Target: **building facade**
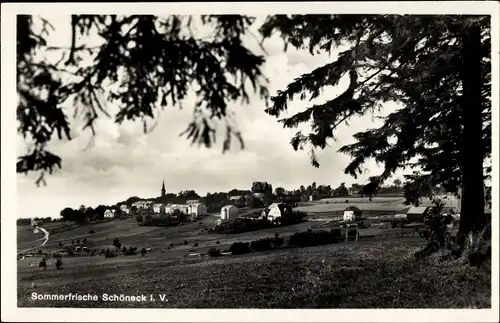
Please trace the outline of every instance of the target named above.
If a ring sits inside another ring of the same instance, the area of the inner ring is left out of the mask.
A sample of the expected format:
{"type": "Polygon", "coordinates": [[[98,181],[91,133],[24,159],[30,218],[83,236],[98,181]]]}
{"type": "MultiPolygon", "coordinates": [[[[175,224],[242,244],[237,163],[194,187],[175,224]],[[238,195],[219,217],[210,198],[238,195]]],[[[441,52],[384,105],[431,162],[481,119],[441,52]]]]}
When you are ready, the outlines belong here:
{"type": "Polygon", "coordinates": [[[233,205],[227,205],[221,208],[221,214],[220,216],[222,220],[232,219],[236,217],[237,217],[239,211],[237,207],[233,205]]]}

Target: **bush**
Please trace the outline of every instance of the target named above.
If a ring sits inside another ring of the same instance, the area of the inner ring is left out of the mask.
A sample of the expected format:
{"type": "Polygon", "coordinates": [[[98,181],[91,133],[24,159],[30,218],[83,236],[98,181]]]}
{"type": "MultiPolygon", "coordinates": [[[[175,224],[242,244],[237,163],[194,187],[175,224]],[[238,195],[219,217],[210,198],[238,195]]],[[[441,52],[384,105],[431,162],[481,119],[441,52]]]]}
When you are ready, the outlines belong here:
{"type": "Polygon", "coordinates": [[[198,247],[199,244],[198,243],[194,243],[193,246],[194,247],[198,247]]]}
{"type": "Polygon", "coordinates": [[[124,246],[122,247],[122,251],[125,255],[126,254],[128,249],[124,246]]]}
{"type": "Polygon", "coordinates": [[[289,240],[289,245],[293,245],[303,247],[323,245],[336,243],[338,240],[338,231],[330,230],[332,231],[325,231],[323,230],[319,231],[315,231],[309,230],[304,232],[298,232],[292,235],[289,240]]]}
{"type": "Polygon", "coordinates": [[[142,248],[141,251],[141,255],[144,256],[145,256],[145,255],[147,252],[145,248],[142,248]]]}
{"type": "Polygon", "coordinates": [[[86,244],[87,242],[87,238],[84,238],[83,240],[83,244],[86,244]]]}
{"type": "Polygon", "coordinates": [[[113,240],[113,246],[118,247],[116,248],[121,248],[121,243],[119,242],[119,238],[118,240],[117,238],[113,240]]]}
{"type": "Polygon", "coordinates": [[[330,232],[334,237],[339,238],[342,236],[342,229],[340,228],[334,228],[330,230],[330,232]]]}
{"type": "Polygon", "coordinates": [[[230,246],[229,251],[233,254],[237,255],[249,253],[251,251],[250,244],[246,242],[235,242],[230,246]]]}
{"type": "Polygon", "coordinates": [[[91,230],[87,233],[92,234],[96,233],[95,232],[94,230],[91,230]]]}
{"type": "Polygon", "coordinates": [[[217,257],[221,255],[221,254],[220,250],[215,248],[211,248],[210,250],[209,248],[208,255],[211,257],[217,257]]]}
{"type": "Polygon", "coordinates": [[[274,239],[274,243],[275,247],[281,247],[284,243],[284,239],[281,237],[277,237],[274,239]]]}
{"type": "Polygon", "coordinates": [[[186,239],[184,242],[184,245],[187,245],[188,243],[188,241],[186,239]]]}
{"type": "Polygon", "coordinates": [[[257,240],[251,242],[251,249],[258,251],[270,250],[274,249],[274,239],[272,238],[266,238],[257,240]]]}
{"type": "Polygon", "coordinates": [[[56,262],[56,264],[55,264],[57,269],[62,269],[63,262],[62,261],[59,257],[56,262]]]}
{"type": "Polygon", "coordinates": [[[143,222],[143,218],[142,215],[136,215],[136,222],[138,223],[142,223],[143,222]]]}
{"type": "Polygon", "coordinates": [[[220,242],[218,241],[216,241],[216,244],[220,244],[220,242]]]}

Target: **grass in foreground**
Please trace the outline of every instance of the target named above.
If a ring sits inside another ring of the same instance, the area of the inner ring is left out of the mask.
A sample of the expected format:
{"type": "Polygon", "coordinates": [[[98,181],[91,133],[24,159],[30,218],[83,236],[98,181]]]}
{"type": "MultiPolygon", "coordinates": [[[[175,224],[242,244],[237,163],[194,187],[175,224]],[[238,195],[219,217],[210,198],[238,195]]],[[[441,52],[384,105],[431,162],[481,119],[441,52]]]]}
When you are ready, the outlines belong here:
{"type": "Polygon", "coordinates": [[[491,306],[490,268],[475,269],[454,263],[434,264],[427,260],[417,261],[410,256],[422,242],[416,238],[378,242],[363,242],[296,249],[291,249],[212,259],[180,259],[168,260],[160,254],[150,254],[144,258],[139,257],[112,259],[94,258],[66,263],[64,270],[32,268],[20,265],[18,276],[18,306],[23,307],[164,307],[191,308],[468,308],[472,307],[486,308],[491,306]],[[30,301],[31,292],[50,294],[62,294],[66,293],[95,294],[155,295],[157,302],[132,303],[112,302],[30,301]],[[158,294],[166,294],[168,302],[159,302],[158,294]],[[31,288],[32,281],[37,285],[31,288]]]}

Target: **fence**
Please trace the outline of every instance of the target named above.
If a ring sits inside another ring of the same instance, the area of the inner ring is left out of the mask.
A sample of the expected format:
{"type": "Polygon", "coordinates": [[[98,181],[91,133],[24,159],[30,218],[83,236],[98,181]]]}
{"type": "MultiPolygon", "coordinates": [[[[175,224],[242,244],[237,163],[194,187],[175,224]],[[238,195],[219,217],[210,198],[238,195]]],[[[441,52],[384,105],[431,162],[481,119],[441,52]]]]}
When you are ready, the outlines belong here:
{"type": "Polygon", "coordinates": [[[384,234],[372,235],[360,235],[357,240],[379,240],[391,238],[398,238],[396,237],[405,238],[419,237],[420,235],[418,231],[411,231],[407,232],[397,232],[384,234]]]}

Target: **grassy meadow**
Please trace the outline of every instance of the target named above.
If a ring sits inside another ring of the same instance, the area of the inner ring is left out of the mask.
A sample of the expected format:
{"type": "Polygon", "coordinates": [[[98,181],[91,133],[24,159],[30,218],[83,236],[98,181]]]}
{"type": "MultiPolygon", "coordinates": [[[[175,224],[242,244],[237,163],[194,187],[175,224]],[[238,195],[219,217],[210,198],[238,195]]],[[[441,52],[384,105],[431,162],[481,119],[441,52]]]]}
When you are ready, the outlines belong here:
{"type": "MultiPolygon", "coordinates": [[[[81,226],[72,226],[50,235],[48,243],[40,250],[50,252],[60,249],[59,244],[70,245],[73,240],[86,238],[89,248],[112,249],[113,239],[118,238],[123,246],[153,249],[143,257],[139,255],[108,258],[102,256],[63,257],[63,269],[56,270],[53,257],[48,260],[48,268],[44,270],[37,266],[41,258],[36,256],[18,260],[18,307],[88,307],[221,308],[462,308],[466,307],[483,308],[491,306],[490,267],[475,269],[453,262],[438,263],[430,259],[418,261],[411,255],[425,243],[418,237],[372,239],[307,248],[284,248],[241,255],[231,255],[214,258],[206,256],[189,256],[193,253],[204,253],[214,247],[223,250],[238,241],[248,242],[278,234],[286,239],[291,234],[309,229],[328,230],[337,224],[333,220],[309,221],[290,226],[237,234],[208,234],[207,228],[212,227],[216,218],[212,215],[193,223],[174,227],[156,227],[138,226],[135,219],[131,218],[81,226]],[[44,300],[31,300],[31,293],[50,294],[91,294],[100,296],[98,301],[44,300]],[[104,294],[147,295],[147,302],[106,302],[100,297],[104,294]],[[158,295],[164,295],[169,301],[161,301],[158,295]],[[150,295],[155,296],[155,302],[149,299],[150,295]]],[[[18,226],[17,235],[19,249],[36,246],[44,233],[34,234],[29,226],[18,226]]],[[[368,220],[367,227],[360,230],[360,237],[402,232],[400,228],[374,225],[378,220],[368,220]]],[[[43,226],[47,230],[61,229],[63,223],[49,223],[43,226]]],[[[369,204],[396,203],[387,198],[373,203],[359,202],[369,204]]],[[[333,203],[322,200],[315,204],[333,207],[333,203]]]]}

